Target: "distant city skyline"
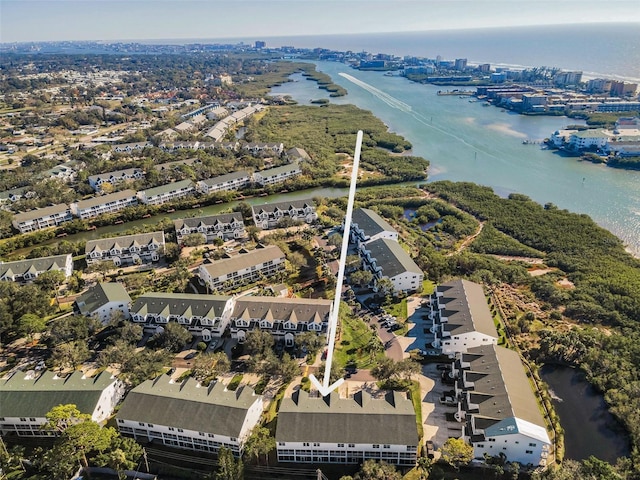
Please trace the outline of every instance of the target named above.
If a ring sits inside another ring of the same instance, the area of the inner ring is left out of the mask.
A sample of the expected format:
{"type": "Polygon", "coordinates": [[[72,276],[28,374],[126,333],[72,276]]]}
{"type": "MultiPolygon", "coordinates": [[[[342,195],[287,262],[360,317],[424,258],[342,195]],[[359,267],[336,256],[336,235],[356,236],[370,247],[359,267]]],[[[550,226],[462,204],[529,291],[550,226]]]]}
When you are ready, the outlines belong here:
{"type": "Polygon", "coordinates": [[[63,41],[103,40],[220,39],[267,40],[271,37],[332,34],[401,32],[563,24],[608,23],[640,23],[640,9],[636,0],[554,0],[273,0],[68,0],[0,0],[0,42],[63,41]]]}

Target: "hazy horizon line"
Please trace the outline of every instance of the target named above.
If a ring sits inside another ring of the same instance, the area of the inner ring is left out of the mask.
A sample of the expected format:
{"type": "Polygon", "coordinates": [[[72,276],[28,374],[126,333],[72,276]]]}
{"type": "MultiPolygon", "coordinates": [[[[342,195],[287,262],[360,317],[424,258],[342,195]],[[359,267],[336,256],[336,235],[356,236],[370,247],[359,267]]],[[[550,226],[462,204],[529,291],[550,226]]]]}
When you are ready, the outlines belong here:
{"type": "Polygon", "coordinates": [[[454,28],[436,28],[425,30],[379,31],[361,32],[354,33],[350,32],[342,32],[311,34],[277,35],[256,35],[255,37],[243,36],[197,37],[192,36],[178,37],[157,37],[135,38],[105,39],[76,39],[40,40],[0,41],[0,45],[17,44],[74,42],[81,43],[138,43],[176,40],[182,42],[190,40],[198,40],[197,44],[203,41],[221,41],[238,40],[238,43],[242,43],[248,38],[254,38],[261,40],[272,38],[293,38],[316,37],[349,36],[359,36],[375,34],[404,34],[448,32],[464,31],[491,30],[524,29],[554,27],[579,27],[603,25],[640,25],[635,19],[628,21],[604,21],[561,23],[553,23],[518,25],[481,26],[454,28]]]}

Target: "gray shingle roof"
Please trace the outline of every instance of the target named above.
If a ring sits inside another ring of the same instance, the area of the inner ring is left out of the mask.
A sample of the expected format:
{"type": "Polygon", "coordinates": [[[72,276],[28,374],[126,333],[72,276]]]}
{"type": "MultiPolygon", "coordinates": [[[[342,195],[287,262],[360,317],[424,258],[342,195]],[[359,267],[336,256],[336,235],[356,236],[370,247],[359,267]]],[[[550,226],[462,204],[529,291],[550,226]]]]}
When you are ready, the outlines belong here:
{"type": "Polygon", "coordinates": [[[298,164],[292,163],[293,164],[288,164],[260,171],[255,173],[262,175],[261,176],[264,178],[275,176],[284,173],[288,173],[297,171],[301,170],[298,164]]]}
{"type": "Polygon", "coordinates": [[[65,204],[59,204],[50,206],[26,212],[19,213],[14,216],[14,222],[20,223],[42,217],[63,213],[69,211],[69,206],[65,204]]]}
{"type": "Polygon", "coordinates": [[[262,264],[271,260],[275,260],[280,258],[284,259],[284,253],[275,244],[262,249],[257,249],[245,254],[237,255],[227,259],[218,260],[208,264],[203,264],[202,267],[209,272],[212,277],[217,277],[248,268],[255,265],[262,264]]]}
{"type": "Polygon", "coordinates": [[[315,209],[315,202],[311,199],[302,199],[298,200],[279,202],[266,204],[254,205],[252,206],[252,210],[254,214],[260,214],[261,212],[272,213],[278,210],[285,211],[289,211],[291,208],[296,209],[303,209],[310,206],[315,209]]]}
{"type": "Polygon", "coordinates": [[[152,241],[159,245],[164,245],[165,241],[163,231],[149,233],[137,234],[115,237],[91,240],[87,241],[85,249],[86,254],[88,254],[94,250],[104,251],[108,251],[117,245],[121,249],[127,249],[136,244],[139,246],[144,246],[149,245],[152,241]]]}
{"type": "Polygon", "coordinates": [[[137,173],[143,171],[139,168],[129,168],[127,169],[119,170],[110,172],[106,172],[101,174],[92,175],[88,177],[88,181],[97,181],[101,179],[104,180],[108,180],[112,177],[120,178],[125,175],[133,176],[137,173]]]}
{"type": "Polygon", "coordinates": [[[22,275],[30,271],[44,272],[51,270],[63,270],[68,260],[72,256],[69,254],[62,254],[64,255],[59,255],[8,262],[0,262],[0,277],[4,276],[9,270],[15,275],[22,275]]]}
{"type": "Polygon", "coordinates": [[[99,283],[77,298],[75,303],[82,314],[86,316],[90,315],[101,307],[110,302],[121,302],[128,305],[132,300],[122,284],[115,282],[106,282],[104,283],[99,283]]]}
{"type": "Polygon", "coordinates": [[[165,194],[171,192],[190,188],[194,188],[194,183],[190,180],[183,180],[181,181],[175,182],[144,190],[142,192],[147,198],[165,194]]]}
{"type": "Polygon", "coordinates": [[[239,222],[243,222],[242,214],[238,212],[222,214],[208,216],[179,219],[174,220],[174,225],[176,230],[181,230],[185,225],[190,228],[196,228],[202,225],[206,227],[209,226],[213,226],[219,223],[227,224],[233,221],[239,222]]]}
{"type": "Polygon", "coordinates": [[[444,324],[445,329],[453,335],[476,331],[497,338],[498,334],[481,285],[467,280],[457,279],[437,286],[437,291],[444,294],[439,300],[440,304],[446,305],[442,316],[448,317],[448,323],[444,324]]]}
{"type": "Polygon", "coordinates": [[[382,268],[382,273],[386,276],[390,278],[405,272],[418,273],[423,273],[422,271],[409,255],[398,242],[388,239],[377,239],[366,244],[367,248],[371,253],[371,257],[376,259],[376,264],[382,268]]]}
{"type": "Polygon", "coordinates": [[[238,171],[234,172],[220,176],[214,177],[208,179],[202,180],[202,184],[203,183],[209,186],[217,185],[218,184],[232,180],[235,180],[243,178],[249,178],[250,176],[248,172],[244,171],[238,171]]]}
{"type": "Polygon", "coordinates": [[[112,202],[119,201],[127,199],[136,199],[136,191],[129,189],[125,190],[84,200],[77,202],[77,209],[82,210],[94,207],[112,202]]]}
{"type": "Polygon", "coordinates": [[[475,382],[470,397],[470,402],[479,405],[479,411],[476,415],[488,426],[501,420],[513,417],[521,419],[541,427],[545,428],[545,424],[529,381],[525,373],[524,366],[517,352],[499,346],[488,345],[469,349],[467,353],[462,354],[462,361],[471,364],[465,374],[467,381],[475,382]]]}
{"type": "Polygon", "coordinates": [[[374,399],[366,392],[360,392],[352,398],[340,398],[336,391],[323,398],[311,398],[306,391],[297,391],[293,397],[283,399],[279,410],[276,434],[276,442],[311,442],[334,443],[417,445],[418,439],[415,414],[412,403],[407,397],[406,393],[396,392],[388,392],[383,399],[374,399]]]}
{"type": "Polygon", "coordinates": [[[173,383],[167,376],[160,376],[153,380],[147,380],[130,392],[125,399],[118,413],[117,418],[160,425],[177,427],[190,430],[223,435],[230,437],[239,437],[249,408],[257,401],[262,401],[262,397],[258,395],[249,387],[242,387],[235,391],[228,391],[219,381],[207,387],[201,387],[192,377],[182,382],[173,383]]]}
{"type": "Polygon", "coordinates": [[[215,317],[221,317],[228,300],[232,297],[219,295],[207,295],[176,293],[167,293],[160,292],[156,293],[146,293],[140,296],[134,303],[130,312],[141,315],[152,314],[162,314],[166,317],[173,315],[189,317],[194,316],[206,317],[210,318],[215,317]]]}
{"type": "Polygon", "coordinates": [[[394,228],[376,212],[370,209],[364,208],[358,208],[352,212],[352,223],[357,224],[360,229],[364,231],[366,235],[370,237],[382,232],[387,231],[395,232],[394,228]]]}
{"type": "Polygon", "coordinates": [[[305,323],[324,322],[328,322],[328,318],[332,307],[332,300],[295,298],[265,297],[244,296],[237,299],[232,315],[235,318],[240,318],[263,319],[268,317],[276,321],[291,321],[295,323],[301,322],[305,323]]]}
{"type": "Polygon", "coordinates": [[[62,404],[75,404],[81,413],[92,414],[104,389],[117,380],[105,371],[91,378],[84,377],[83,373],[77,371],[65,378],[59,378],[53,372],[45,371],[41,376],[33,379],[25,379],[24,372],[17,372],[7,380],[0,380],[0,417],[43,417],[55,406],[62,404]]]}

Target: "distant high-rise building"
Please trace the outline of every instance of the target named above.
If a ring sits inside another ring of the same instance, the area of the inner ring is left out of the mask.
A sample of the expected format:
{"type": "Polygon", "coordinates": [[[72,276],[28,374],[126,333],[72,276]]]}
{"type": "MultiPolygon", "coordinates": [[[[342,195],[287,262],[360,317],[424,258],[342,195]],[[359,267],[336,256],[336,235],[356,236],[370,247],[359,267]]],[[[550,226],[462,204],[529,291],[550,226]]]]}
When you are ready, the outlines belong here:
{"type": "Polygon", "coordinates": [[[612,81],[608,79],[599,78],[597,79],[592,79],[587,82],[586,90],[590,93],[610,93],[612,86],[612,81]]]}
{"type": "Polygon", "coordinates": [[[464,70],[467,66],[467,59],[465,58],[461,58],[455,60],[454,68],[457,70],[464,70]]]}
{"type": "Polygon", "coordinates": [[[255,43],[254,45],[256,49],[261,49],[266,47],[266,42],[264,41],[255,41],[255,43]]]}
{"type": "Polygon", "coordinates": [[[582,75],[582,71],[573,71],[569,72],[560,72],[556,74],[553,80],[556,85],[559,86],[578,85],[581,81],[582,75]]]}
{"type": "Polygon", "coordinates": [[[476,68],[481,72],[489,72],[491,67],[490,68],[490,64],[481,64],[476,68]]]}
{"type": "Polygon", "coordinates": [[[620,81],[611,81],[611,87],[610,92],[611,96],[623,97],[628,96],[634,96],[638,88],[638,83],[631,83],[620,81]]]}

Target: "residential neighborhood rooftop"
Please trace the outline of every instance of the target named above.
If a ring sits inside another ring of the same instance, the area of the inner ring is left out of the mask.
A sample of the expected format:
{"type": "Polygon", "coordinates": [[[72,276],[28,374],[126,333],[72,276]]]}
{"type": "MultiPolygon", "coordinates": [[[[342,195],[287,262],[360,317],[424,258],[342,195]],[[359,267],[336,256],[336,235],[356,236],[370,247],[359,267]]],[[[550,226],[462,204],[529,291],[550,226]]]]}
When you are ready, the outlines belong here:
{"type": "Polygon", "coordinates": [[[306,391],[298,390],[292,397],[283,399],[279,410],[276,434],[276,440],[280,442],[305,442],[371,444],[417,445],[418,439],[414,408],[406,393],[398,392],[387,392],[383,398],[374,398],[365,391],[360,391],[351,398],[340,398],[338,393],[334,391],[325,397],[311,397],[306,391]]]}
{"type": "Polygon", "coordinates": [[[161,375],[152,380],[148,380],[133,389],[127,396],[118,413],[116,418],[129,419],[152,424],[174,425],[187,430],[207,432],[212,432],[230,437],[237,437],[241,431],[246,418],[247,410],[257,401],[261,401],[262,397],[257,395],[249,386],[243,386],[234,391],[228,390],[221,382],[216,382],[207,387],[202,385],[192,378],[175,382],[169,376],[161,375]]]}
{"type": "Polygon", "coordinates": [[[43,417],[56,405],[73,404],[83,413],[92,413],[104,389],[117,380],[109,372],[104,371],[93,377],[85,377],[82,372],[76,371],[65,377],[59,377],[55,372],[45,371],[39,376],[27,376],[24,372],[18,371],[6,380],[0,380],[0,417],[43,417]]]}
{"type": "Polygon", "coordinates": [[[449,319],[445,327],[452,335],[476,331],[497,338],[498,334],[481,285],[467,280],[457,279],[442,284],[437,287],[437,291],[443,294],[439,303],[446,305],[443,315],[449,319]]]}

